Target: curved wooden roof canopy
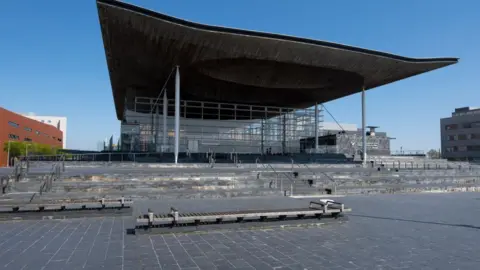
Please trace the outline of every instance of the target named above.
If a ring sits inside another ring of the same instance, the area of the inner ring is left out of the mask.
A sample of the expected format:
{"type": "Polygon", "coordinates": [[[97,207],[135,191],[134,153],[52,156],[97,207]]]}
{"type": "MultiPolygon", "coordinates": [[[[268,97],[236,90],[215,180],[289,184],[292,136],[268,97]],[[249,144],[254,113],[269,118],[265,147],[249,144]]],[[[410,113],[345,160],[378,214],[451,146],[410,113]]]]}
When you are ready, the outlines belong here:
{"type": "MultiPolygon", "coordinates": [[[[137,96],[157,97],[173,67],[179,64],[181,76],[181,99],[191,100],[299,108],[303,108],[347,96],[361,91],[362,87],[370,89],[459,62],[457,58],[433,58],[417,59],[338,44],[301,38],[205,25],[185,21],[122,2],[113,0],[96,0],[117,116],[120,121],[123,117],[127,89],[135,89],[137,96]]],[[[173,90],[173,76],[166,87],[173,90]]],[[[170,99],[174,97],[173,91],[169,90],[167,94],[170,99]]]]}

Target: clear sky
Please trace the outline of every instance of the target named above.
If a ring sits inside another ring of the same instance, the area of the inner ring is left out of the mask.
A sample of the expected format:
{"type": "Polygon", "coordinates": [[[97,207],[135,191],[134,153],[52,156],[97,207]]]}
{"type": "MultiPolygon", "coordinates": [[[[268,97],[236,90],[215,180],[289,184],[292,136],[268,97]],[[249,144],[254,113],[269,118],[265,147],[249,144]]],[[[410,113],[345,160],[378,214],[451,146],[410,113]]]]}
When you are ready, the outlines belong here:
{"type": "MultiPolygon", "coordinates": [[[[392,149],[424,150],[440,147],[440,134],[439,119],[450,115],[454,108],[465,106],[480,106],[480,0],[453,1],[439,0],[404,0],[400,1],[368,0],[361,1],[347,0],[330,1],[316,0],[245,0],[239,1],[217,0],[129,0],[128,2],[170,15],[201,23],[297,36],[346,44],[413,57],[460,57],[459,64],[375,89],[367,92],[367,124],[379,126],[391,136],[397,138],[392,144],[392,149]]],[[[1,1],[0,10],[0,106],[19,113],[33,112],[39,115],[68,116],[68,148],[94,150],[98,141],[112,134],[119,134],[119,123],[116,119],[95,1],[91,0],[26,0],[22,1],[1,1]]],[[[354,95],[325,104],[339,122],[361,124],[360,95],[354,95]]]]}

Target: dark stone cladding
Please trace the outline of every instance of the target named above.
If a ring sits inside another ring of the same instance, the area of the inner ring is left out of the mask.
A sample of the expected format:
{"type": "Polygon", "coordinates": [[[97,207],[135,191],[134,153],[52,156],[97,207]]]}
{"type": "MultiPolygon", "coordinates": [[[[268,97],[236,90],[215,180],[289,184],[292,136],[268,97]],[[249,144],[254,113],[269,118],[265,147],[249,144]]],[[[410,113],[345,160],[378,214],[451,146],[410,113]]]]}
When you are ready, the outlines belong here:
{"type": "MultiPolygon", "coordinates": [[[[162,14],[120,1],[110,0],[96,0],[116,110],[118,119],[122,119],[126,97],[137,96],[156,97],[174,67],[179,64],[181,76],[181,99],[188,100],[301,108],[347,96],[359,92],[363,86],[367,90],[459,62],[457,58],[412,58],[339,44],[302,38],[198,24],[162,14]]],[[[174,81],[172,75],[167,86],[168,99],[173,98],[174,81]]]]}

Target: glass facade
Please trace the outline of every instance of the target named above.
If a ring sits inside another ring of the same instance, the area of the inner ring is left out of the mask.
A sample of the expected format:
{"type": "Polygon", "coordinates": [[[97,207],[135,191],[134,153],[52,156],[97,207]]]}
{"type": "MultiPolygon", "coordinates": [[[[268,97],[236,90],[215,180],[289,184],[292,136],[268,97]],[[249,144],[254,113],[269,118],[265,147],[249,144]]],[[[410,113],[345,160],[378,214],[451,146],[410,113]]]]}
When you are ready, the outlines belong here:
{"type": "MultiPolygon", "coordinates": [[[[206,152],[227,153],[296,153],[300,152],[300,139],[315,136],[315,108],[301,109],[239,104],[218,103],[180,100],[180,152],[202,153],[206,152]]],[[[164,101],[153,98],[136,97],[133,106],[126,110],[124,119],[121,126],[121,137],[122,151],[139,152],[174,152],[174,121],[175,103],[173,99],[166,101],[167,107],[163,107],[164,101]]],[[[322,132],[323,112],[319,104],[318,117],[318,136],[322,132]]]]}

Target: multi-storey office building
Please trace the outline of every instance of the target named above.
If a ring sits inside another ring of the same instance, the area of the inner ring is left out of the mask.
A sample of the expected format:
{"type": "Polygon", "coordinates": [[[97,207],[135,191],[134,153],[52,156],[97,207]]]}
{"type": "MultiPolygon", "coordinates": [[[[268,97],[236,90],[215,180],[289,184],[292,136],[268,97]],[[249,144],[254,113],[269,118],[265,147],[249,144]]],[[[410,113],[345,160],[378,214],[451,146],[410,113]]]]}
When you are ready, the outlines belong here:
{"type": "Polygon", "coordinates": [[[452,160],[480,160],[480,108],[463,107],[461,108],[456,108],[451,117],[440,119],[441,135],[441,149],[443,158],[446,158],[452,160]]]}
{"type": "Polygon", "coordinates": [[[3,150],[4,143],[9,141],[12,142],[19,141],[43,144],[61,148],[63,143],[62,139],[63,135],[61,130],[55,127],[20,115],[0,107],[0,167],[7,166],[8,153],[3,150]]]}

